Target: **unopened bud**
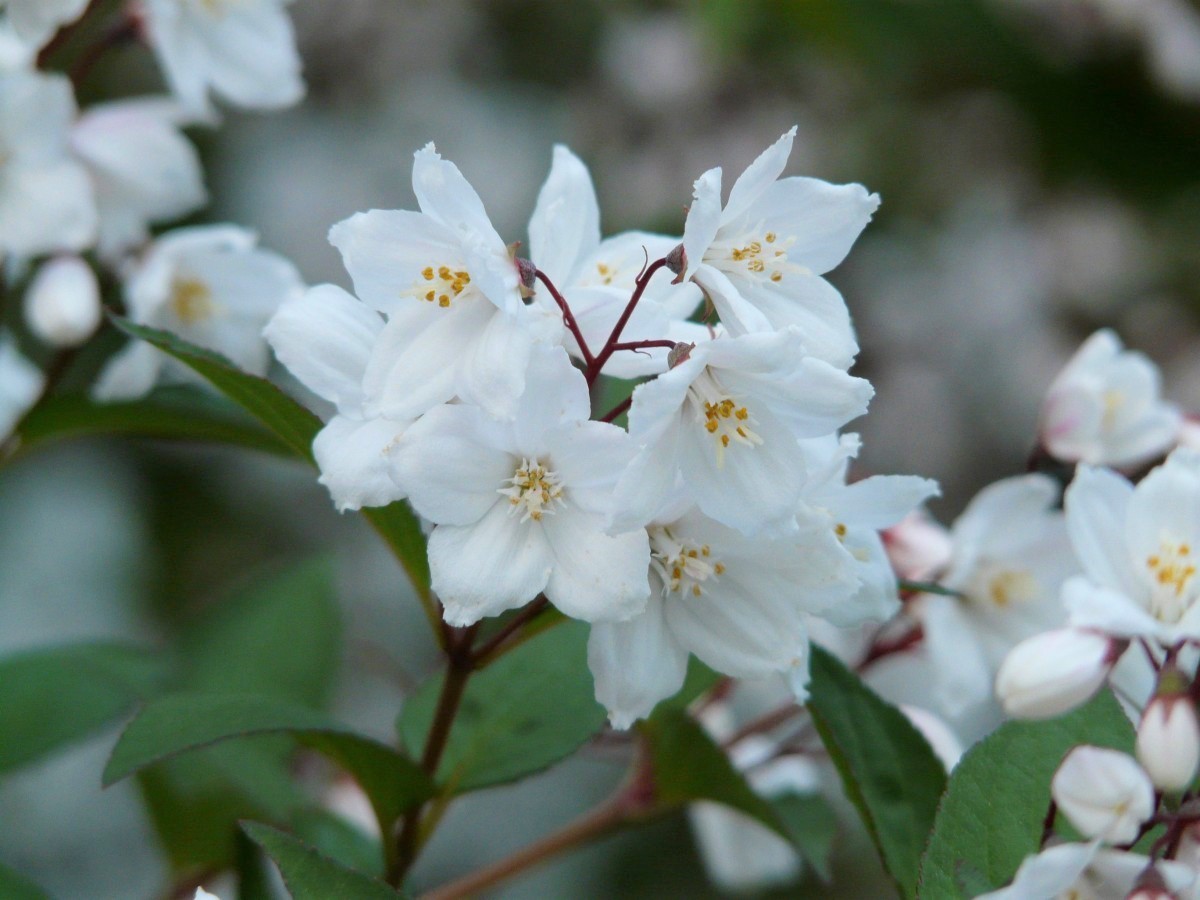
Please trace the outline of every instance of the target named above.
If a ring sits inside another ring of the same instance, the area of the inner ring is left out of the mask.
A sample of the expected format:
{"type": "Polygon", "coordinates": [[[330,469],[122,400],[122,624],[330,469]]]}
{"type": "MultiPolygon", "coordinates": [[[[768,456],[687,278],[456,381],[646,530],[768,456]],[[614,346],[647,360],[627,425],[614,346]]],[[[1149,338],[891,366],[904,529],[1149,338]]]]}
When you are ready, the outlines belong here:
{"type": "Polygon", "coordinates": [[[1165,791],[1183,791],[1190,786],[1200,767],[1200,724],[1193,701],[1185,693],[1155,696],[1146,708],[1137,729],[1136,750],[1137,757],[1156,787],[1165,791]]]}
{"type": "Polygon", "coordinates": [[[1176,896],[1169,888],[1165,879],[1152,862],[1137,878],[1130,893],[1126,896],[1126,900],[1175,900],[1176,896]]]}
{"type": "Polygon", "coordinates": [[[1065,713],[1086,701],[1103,685],[1113,664],[1128,645],[1096,632],[1068,628],[1038,634],[1020,643],[1011,650],[998,671],[995,691],[1006,712],[1016,718],[1036,719],[1049,718],[1065,713]]]}
{"type": "Polygon", "coordinates": [[[520,294],[524,300],[532,297],[535,291],[537,267],[530,260],[520,257],[515,257],[515,262],[518,273],[520,294]]]}
{"type": "Polygon", "coordinates": [[[1060,765],[1051,782],[1051,794],[1060,811],[1086,839],[1099,839],[1112,844],[1133,842],[1138,836],[1141,824],[1153,814],[1155,806],[1154,788],[1148,776],[1130,755],[1114,750],[1086,745],[1074,748],[1060,765]]]}
{"type": "Polygon", "coordinates": [[[673,368],[684,362],[689,358],[691,351],[695,349],[695,343],[677,343],[668,353],[667,359],[669,368],[673,368]]]}
{"type": "Polygon", "coordinates": [[[677,276],[674,283],[680,283],[687,268],[687,257],[684,246],[681,242],[667,254],[665,258],[665,266],[677,276]]]}
{"type": "Polygon", "coordinates": [[[25,315],[28,326],[35,336],[47,344],[57,347],[72,347],[83,343],[94,333],[100,322],[101,313],[99,284],[92,268],[77,256],[62,256],[50,260],[43,264],[28,287],[25,296],[25,315]]]}

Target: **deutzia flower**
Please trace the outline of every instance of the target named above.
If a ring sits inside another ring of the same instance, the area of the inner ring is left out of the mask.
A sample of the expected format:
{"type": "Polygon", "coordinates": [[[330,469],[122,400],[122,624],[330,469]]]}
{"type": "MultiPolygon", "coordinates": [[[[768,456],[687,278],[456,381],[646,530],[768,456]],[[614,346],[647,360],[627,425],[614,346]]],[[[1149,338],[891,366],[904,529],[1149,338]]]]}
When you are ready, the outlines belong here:
{"type": "Polygon", "coordinates": [[[588,621],[626,619],[642,611],[649,591],[647,576],[649,549],[644,529],[611,537],[604,532],[614,483],[629,458],[628,438],[621,428],[588,420],[590,406],[586,383],[561,347],[537,349],[529,370],[529,385],[511,422],[497,422],[477,407],[459,403],[434,408],[409,428],[390,450],[393,476],[417,511],[436,525],[427,546],[433,585],[445,608],[445,620],[453,625],[466,625],[527,603],[541,592],[565,614],[588,621]]]}
{"type": "Polygon", "coordinates": [[[456,397],[483,408],[494,417],[511,419],[526,385],[525,371],[536,343],[561,344],[563,325],[559,311],[521,302],[516,264],[490,222],[478,195],[452,163],[444,161],[430,145],[415,154],[412,185],[422,212],[374,210],[356,215],[332,228],[329,239],[340,252],[360,298],[389,318],[365,378],[377,413],[396,419],[413,418],[456,397]]]}
{"type": "Polygon", "coordinates": [[[86,166],[92,182],[99,215],[98,252],[110,259],[147,239],[149,225],[174,220],[202,206],[207,201],[197,151],[178,129],[186,120],[175,103],[155,97],[99,104],[85,110],[70,133],[73,152],[86,166]]]}
{"type": "Polygon", "coordinates": [[[1061,898],[1095,898],[1099,900],[1125,900],[1148,867],[1153,865],[1174,896],[1191,885],[1195,875],[1186,865],[1170,861],[1154,861],[1143,855],[1101,848],[1098,841],[1088,843],[1063,843],[1054,845],[1023,861],[1013,881],[1008,887],[980,895],[977,900],[1057,900],[1061,898]]]}
{"type": "Polygon", "coordinates": [[[293,105],[303,97],[304,87],[292,24],[284,8],[290,0],[144,0],[145,31],[172,90],[188,108],[199,111],[207,109],[210,90],[237,106],[256,109],[273,109],[293,105]]]}
{"type": "MultiPolygon", "coordinates": [[[[134,322],[174,332],[192,343],[219,352],[248,372],[265,374],[270,356],[262,336],[263,327],[283,301],[303,290],[303,284],[294,266],[278,254],[255,248],[256,236],[234,226],[204,226],[173,231],[156,240],[136,263],[123,285],[128,314],[134,322]]],[[[151,390],[167,357],[146,342],[134,341],[114,357],[101,374],[93,392],[102,400],[133,399],[151,390]]]]}
{"type": "Polygon", "coordinates": [[[390,476],[385,450],[400,436],[409,421],[367,415],[363,379],[373,346],[384,326],[382,316],[334,285],[320,285],[297,297],[285,301],[263,332],[279,360],[310,390],[336,406],[336,412],[314,439],[313,452],[321,472],[320,482],[328,488],[338,510],[385,505],[405,495],[390,476]]]}
{"type": "Polygon", "coordinates": [[[1085,574],[1069,579],[1063,587],[1063,599],[1073,626],[1091,628],[1119,637],[1147,637],[1169,645],[1181,640],[1200,638],[1200,582],[1197,559],[1200,552],[1200,452],[1179,448],[1136,486],[1110,470],[1081,467],[1065,496],[1066,517],[1070,538],[1085,574]]]}
{"type": "Polygon", "coordinates": [[[1115,663],[1128,645],[1093,631],[1065,628],[1037,634],[1019,643],[1008,653],[997,672],[995,693],[1008,715],[1018,718],[1038,719],[1055,717],[1085,702],[1106,682],[1115,663]]]}
{"type": "Polygon", "coordinates": [[[804,523],[795,535],[780,539],[748,538],[692,509],[675,518],[649,525],[651,596],[644,612],[629,621],[593,625],[588,654],[598,701],[607,708],[613,727],[626,728],[636,719],[648,715],[659,701],[675,693],[683,683],[690,652],[717,671],[736,677],[755,677],[807,667],[807,613],[821,615],[858,588],[853,566],[824,522],[804,523]]]}
{"type": "Polygon", "coordinates": [[[36,400],[43,388],[44,381],[43,372],[21,355],[15,342],[9,334],[0,331],[0,439],[7,437],[23,415],[36,400]]]}
{"type": "Polygon", "coordinates": [[[1156,805],[1153,785],[1149,777],[1132,757],[1122,752],[1105,748],[1085,745],[1076,747],[1068,753],[1056,772],[1051,784],[1051,793],[1058,808],[1086,839],[1096,838],[1112,844],[1132,842],[1137,838],[1141,824],[1153,815],[1156,805]]]}
{"type": "Polygon", "coordinates": [[[61,76],[22,71],[0,72],[0,252],[23,257],[58,251],[79,251],[90,245],[96,237],[97,215],[91,188],[84,168],[69,156],[69,133],[77,112],[70,82],[61,76]]]}
{"type": "Polygon", "coordinates": [[[879,198],[858,184],[838,186],[807,177],[779,178],[786,164],[795,134],[795,127],[765,151],[739,176],[722,208],[720,167],[706,172],[695,182],[693,202],[684,227],[682,265],[676,268],[682,280],[694,279],[711,299],[726,326],[735,334],[794,326],[800,329],[811,354],[841,368],[848,368],[858,350],[849,314],[840,293],[821,276],[841,263],[879,205],[879,198]]]}
{"type": "Polygon", "coordinates": [[[959,593],[960,597],[921,594],[909,609],[922,624],[925,646],[937,677],[936,693],[941,707],[955,716],[991,698],[994,674],[1009,650],[1023,639],[1061,624],[1065,617],[1057,596],[1064,580],[1078,570],[1071,553],[1063,514],[1055,509],[1060,489],[1051,478],[1041,475],[1026,475],[999,481],[983,489],[968,505],[951,529],[951,560],[938,581],[942,586],[959,593]]]}
{"type": "Polygon", "coordinates": [[[8,19],[18,37],[29,45],[40,47],[63,25],[70,23],[79,17],[88,5],[88,0],[0,0],[0,8],[7,11],[8,19]]]}
{"type": "Polygon", "coordinates": [[[1145,355],[1124,349],[1114,332],[1103,328],[1087,340],[1051,385],[1042,409],[1041,439],[1048,452],[1061,460],[1126,468],[1155,458],[1173,447],[1182,423],[1178,409],[1162,400],[1159,370],[1145,355]]]}
{"type": "Polygon", "coordinates": [[[81,345],[96,331],[101,319],[100,287],[94,269],[78,256],[61,256],[49,260],[42,264],[28,286],[25,296],[25,317],[30,330],[43,342],[56,347],[69,347],[81,345]]]}
{"type": "Polygon", "coordinates": [[[869,384],[807,354],[802,340],[795,328],[778,332],[724,337],[696,346],[669,371],[634,389],[628,427],[639,453],[618,484],[616,529],[641,526],[657,516],[681,473],[684,489],[706,515],[747,534],[793,530],[795,513],[805,482],[805,460],[797,438],[828,434],[864,412],[873,391],[869,384]]]}

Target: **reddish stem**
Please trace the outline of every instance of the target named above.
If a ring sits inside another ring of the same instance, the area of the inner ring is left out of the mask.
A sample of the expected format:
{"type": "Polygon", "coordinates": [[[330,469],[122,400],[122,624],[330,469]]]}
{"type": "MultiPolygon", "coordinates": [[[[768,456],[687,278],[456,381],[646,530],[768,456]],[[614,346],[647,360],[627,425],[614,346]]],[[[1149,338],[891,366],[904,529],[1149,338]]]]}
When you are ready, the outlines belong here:
{"type": "Polygon", "coordinates": [[[637,279],[635,290],[608,338],[604,347],[588,365],[587,378],[589,386],[594,383],[604,365],[616,350],[622,333],[654,274],[666,264],[666,259],[662,258],[650,263],[637,279]]]}
{"type": "Polygon", "coordinates": [[[608,423],[611,423],[624,412],[628,411],[632,403],[632,395],[616,406],[603,416],[600,421],[608,423]]]}
{"type": "Polygon", "coordinates": [[[918,643],[924,636],[921,625],[917,625],[899,637],[890,641],[873,643],[863,660],[858,664],[857,669],[861,672],[877,661],[887,656],[910,649],[918,643]]]}
{"type": "Polygon", "coordinates": [[[502,628],[479,647],[473,650],[471,656],[473,666],[479,666],[480,662],[486,659],[515,633],[542,613],[549,606],[549,602],[544,596],[540,596],[528,605],[502,628]]]}
{"type": "MultiPolygon", "coordinates": [[[[567,301],[541,269],[535,271],[535,277],[544,284],[558,305],[562,313],[565,325],[577,342],[589,372],[594,364],[595,360],[579,328],[567,301]]],[[[589,386],[592,379],[589,378],[589,386]]]]}
{"type": "Polygon", "coordinates": [[[631,351],[637,351],[658,348],[673,349],[677,343],[673,341],[664,339],[617,343],[611,346],[613,352],[626,350],[631,351]]]}

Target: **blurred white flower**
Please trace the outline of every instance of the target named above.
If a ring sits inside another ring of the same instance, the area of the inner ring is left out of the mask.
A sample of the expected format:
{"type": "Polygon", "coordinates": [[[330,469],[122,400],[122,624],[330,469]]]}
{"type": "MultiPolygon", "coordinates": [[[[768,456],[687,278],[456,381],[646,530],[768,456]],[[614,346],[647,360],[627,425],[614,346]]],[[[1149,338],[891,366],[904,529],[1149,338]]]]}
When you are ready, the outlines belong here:
{"type": "Polygon", "coordinates": [[[1061,843],[1049,847],[1023,861],[1012,883],[1006,888],[980,895],[976,900],[1054,900],[1058,898],[1092,898],[1096,900],[1125,900],[1151,864],[1163,879],[1172,896],[1177,896],[1193,882],[1195,875],[1186,865],[1169,861],[1155,861],[1143,855],[1108,849],[1101,849],[1099,840],[1088,843],[1061,843]]]}
{"type": "Polygon", "coordinates": [[[1055,717],[1085,702],[1104,684],[1124,646],[1097,632],[1067,628],[1037,634],[1016,645],[1001,663],[996,677],[995,692],[1006,713],[1015,718],[1038,719],[1055,717]]]}
{"type": "Polygon", "coordinates": [[[41,393],[45,378],[40,369],[22,356],[13,338],[5,332],[0,332],[0,439],[7,437],[13,428],[41,393]]]}
{"type": "Polygon", "coordinates": [[[1071,462],[1126,467],[1147,461],[1171,449],[1179,432],[1182,419],[1177,408],[1161,399],[1160,370],[1144,354],[1125,350],[1114,332],[1104,328],[1090,337],[1055,379],[1044,400],[1040,429],[1042,443],[1053,456],[1071,462]]]}
{"type": "Polygon", "coordinates": [[[96,331],[101,319],[100,289],[96,275],[91,266],[78,256],[60,256],[43,263],[27,288],[24,300],[25,319],[32,333],[45,343],[57,347],[72,347],[83,343],[96,331]]]}
{"type": "MultiPolygon", "coordinates": [[[[153,242],[127,273],[124,289],[128,317],[136,323],[164,329],[202,347],[221,353],[247,372],[263,375],[269,364],[269,352],[262,335],[264,325],[285,300],[298,295],[305,288],[294,266],[276,253],[256,248],[256,236],[235,226],[217,225],[173,230],[153,242]]],[[[154,385],[168,357],[144,341],[133,341],[109,361],[94,387],[94,395],[101,400],[135,399],[147,393],[154,385]]]]}
{"type": "Polygon", "coordinates": [[[1193,700],[1187,694],[1158,696],[1151,700],[1144,711],[1137,730],[1136,749],[1137,758],[1157,788],[1167,791],[1184,791],[1190,786],[1200,766],[1200,725],[1193,700]]]}
{"type": "Polygon", "coordinates": [[[149,236],[148,225],[172,221],[202,206],[207,200],[200,163],[195,149],[179,129],[190,120],[175,102],[164,98],[141,98],[93,105],[83,112],[70,133],[73,152],[84,164],[91,178],[99,215],[98,253],[110,259],[143,242],[149,236]]]}
{"type": "Polygon", "coordinates": [[[198,887],[194,896],[193,900],[222,900],[218,896],[208,892],[202,887],[198,887]]]}
{"type": "Polygon", "coordinates": [[[1106,748],[1084,745],[1071,750],[1060,765],[1051,782],[1051,794],[1059,810],[1086,839],[1098,839],[1111,844],[1130,843],[1138,837],[1140,827],[1153,813],[1156,805],[1153,785],[1148,775],[1134,759],[1126,753],[1106,748]]]}
{"type": "Polygon", "coordinates": [[[285,9],[290,0],[142,0],[146,35],[172,90],[189,109],[207,110],[209,90],[236,106],[255,109],[274,109],[289,106],[301,100],[305,91],[292,23],[285,9]]]}
{"type": "Polygon", "coordinates": [[[8,19],[15,33],[26,44],[39,48],[63,25],[68,24],[78,18],[84,11],[90,0],[0,0],[0,8],[7,11],[8,19]]]}
{"type": "Polygon", "coordinates": [[[84,168],[69,155],[69,133],[77,112],[71,84],[65,77],[18,70],[0,73],[0,252],[25,257],[51,252],[84,250],[96,239],[97,215],[92,190],[84,168]]]}

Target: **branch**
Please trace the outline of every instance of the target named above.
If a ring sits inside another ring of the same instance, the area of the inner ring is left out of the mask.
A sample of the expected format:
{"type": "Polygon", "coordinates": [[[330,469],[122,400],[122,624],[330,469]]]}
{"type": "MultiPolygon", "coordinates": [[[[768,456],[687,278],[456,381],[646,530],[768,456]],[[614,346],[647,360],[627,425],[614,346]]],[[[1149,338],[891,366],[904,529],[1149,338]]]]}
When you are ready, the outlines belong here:
{"type": "Polygon", "coordinates": [[[575,339],[584,358],[584,362],[590,369],[594,363],[594,358],[579,328],[568,303],[541,269],[535,271],[535,277],[544,284],[558,305],[562,313],[565,325],[575,339]]]}
{"type": "Polygon", "coordinates": [[[594,359],[588,363],[587,378],[589,386],[595,381],[604,365],[614,352],[622,333],[653,275],[666,264],[666,259],[662,258],[650,263],[640,275],[636,282],[635,290],[608,338],[604,347],[594,359]]]}

